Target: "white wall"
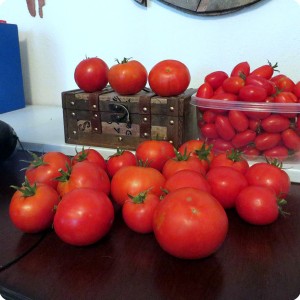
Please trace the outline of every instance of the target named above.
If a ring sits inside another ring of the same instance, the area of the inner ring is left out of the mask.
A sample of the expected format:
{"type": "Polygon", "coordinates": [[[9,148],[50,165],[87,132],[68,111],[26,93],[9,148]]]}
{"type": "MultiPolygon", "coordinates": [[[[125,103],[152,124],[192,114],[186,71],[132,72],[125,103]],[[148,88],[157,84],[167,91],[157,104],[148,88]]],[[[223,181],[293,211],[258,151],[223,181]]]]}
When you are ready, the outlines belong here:
{"type": "Polygon", "coordinates": [[[0,0],[0,18],[18,25],[25,90],[26,102],[34,104],[61,105],[61,92],[76,88],[73,76],[76,65],[86,56],[98,56],[105,60],[109,66],[114,65],[114,58],[132,57],[143,63],[148,71],[160,60],[171,58],[183,61],[189,68],[192,76],[191,87],[198,87],[206,74],[217,69],[229,72],[236,63],[247,60],[253,68],[266,63],[268,59],[274,63],[278,61],[280,71],[296,81],[300,80],[300,3],[295,0],[263,0],[256,4],[232,14],[212,17],[189,15],[168,7],[155,0],[148,0],[148,8],[144,8],[131,0],[87,0],[83,1],[65,0],[46,0],[43,19],[31,17],[28,13],[25,0],[0,0]]]}

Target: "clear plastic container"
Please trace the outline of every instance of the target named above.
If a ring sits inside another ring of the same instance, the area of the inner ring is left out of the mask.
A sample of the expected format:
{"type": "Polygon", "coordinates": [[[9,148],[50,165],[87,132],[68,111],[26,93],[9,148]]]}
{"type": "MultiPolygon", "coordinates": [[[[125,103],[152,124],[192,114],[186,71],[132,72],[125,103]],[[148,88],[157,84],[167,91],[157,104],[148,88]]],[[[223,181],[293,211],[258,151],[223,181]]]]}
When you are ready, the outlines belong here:
{"type": "Polygon", "coordinates": [[[208,99],[199,98],[193,95],[191,99],[191,104],[197,107],[197,119],[199,131],[199,138],[207,141],[208,144],[212,144],[215,152],[224,152],[231,149],[236,149],[240,151],[247,157],[253,160],[258,160],[261,158],[276,158],[282,161],[290,161],[299,162],[300,158],[300,103],[283,103],[235,101],[208,99]]]}

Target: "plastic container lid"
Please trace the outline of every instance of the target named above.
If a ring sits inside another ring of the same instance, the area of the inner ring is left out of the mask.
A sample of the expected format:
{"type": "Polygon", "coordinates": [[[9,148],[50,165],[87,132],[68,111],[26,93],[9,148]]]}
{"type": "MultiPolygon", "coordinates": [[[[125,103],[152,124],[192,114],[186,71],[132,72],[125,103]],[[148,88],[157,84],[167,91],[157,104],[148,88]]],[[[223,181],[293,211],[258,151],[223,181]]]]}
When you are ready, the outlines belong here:
{"type": "Polygon", "coordinates": [[[219,109],[227,110],[250,111],[264,112],[279,113],[300,113],[300,103],[282,103],[260,102],[256,102],[234,101],[225,100],[209,99],[199,98],[194,95],[191,98],[191,104],[196,106],[200,108],[219,109]]]}

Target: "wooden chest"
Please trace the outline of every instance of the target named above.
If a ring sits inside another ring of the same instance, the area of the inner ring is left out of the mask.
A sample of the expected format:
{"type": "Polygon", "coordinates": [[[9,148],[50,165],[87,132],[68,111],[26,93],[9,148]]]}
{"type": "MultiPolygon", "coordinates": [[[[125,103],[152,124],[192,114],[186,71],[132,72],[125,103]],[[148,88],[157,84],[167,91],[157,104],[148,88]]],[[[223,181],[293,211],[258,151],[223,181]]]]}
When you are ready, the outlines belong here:
{"type": "Polygon", "coordinates": [[[86,93],[81,90],[75,90],[67,91],[62,93],[62,101],[64,125],[65,142],[71,144],[112,148],[119,148],[130,150],[135,150],[137,145],[142,141],[148,139],[157,139],[170,141],[177,148],[184,142],[190,139],[194,139],[198,137],[198,133],[195,107],[190,104],[191,95],[195,93],[195,89],[189,89],[184,93],[176,97],[161,97],[156,95],[148,89],[143,90],[137,94],[129,96],[121,96],[108,87],[100,92],[86,93]]]}

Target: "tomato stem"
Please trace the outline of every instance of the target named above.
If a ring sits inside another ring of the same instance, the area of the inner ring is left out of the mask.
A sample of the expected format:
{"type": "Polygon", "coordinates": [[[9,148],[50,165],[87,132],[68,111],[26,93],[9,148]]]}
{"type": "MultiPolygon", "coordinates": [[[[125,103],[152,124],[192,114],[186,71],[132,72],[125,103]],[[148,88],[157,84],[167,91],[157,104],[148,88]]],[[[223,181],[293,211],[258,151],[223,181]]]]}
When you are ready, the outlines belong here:
{"type": "Polygon", "coordinates": [[[128,58],[125,58],[125,56],[121,62],[116,58],[115,61],[119,64],[123,64],[128,63],[131,58],[132,60],[132,57],[128,58]]]}
{"type": "Polygon", "coordinates": [[[32,185],[30,185],[30,184],[26,176],[25,175],[25,180],[21,187],[16,186],[12,185],[10,186],[13,188],[21,192],[24,198],[25,197],[30,197],[35,195],[36,193],[36,183],[35,183],[32,185]]]}

